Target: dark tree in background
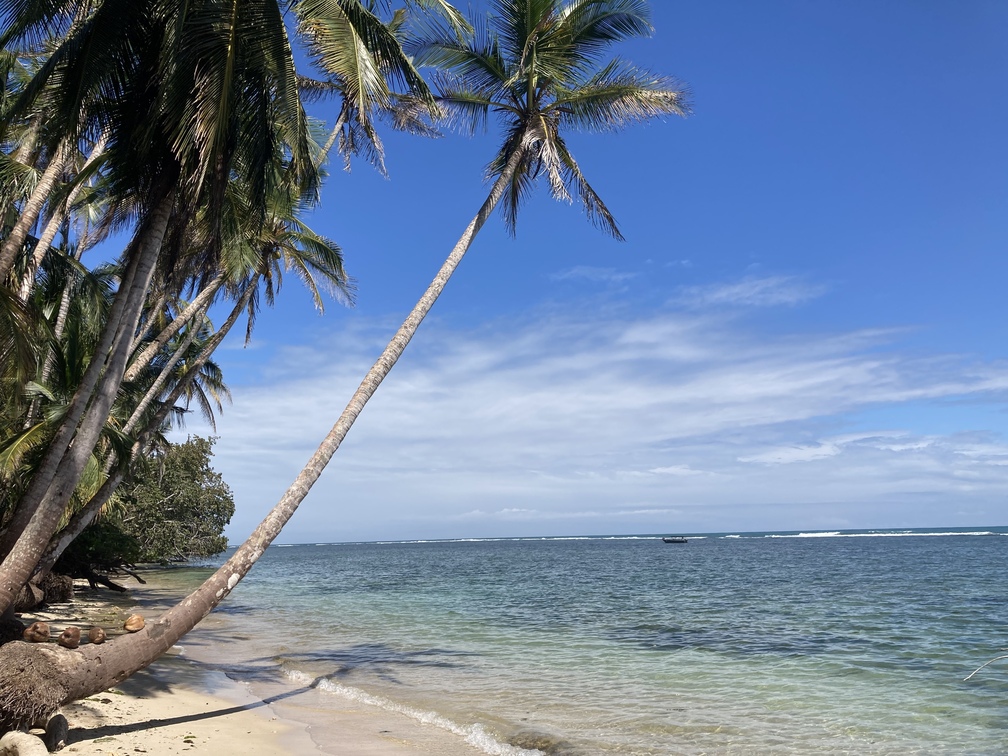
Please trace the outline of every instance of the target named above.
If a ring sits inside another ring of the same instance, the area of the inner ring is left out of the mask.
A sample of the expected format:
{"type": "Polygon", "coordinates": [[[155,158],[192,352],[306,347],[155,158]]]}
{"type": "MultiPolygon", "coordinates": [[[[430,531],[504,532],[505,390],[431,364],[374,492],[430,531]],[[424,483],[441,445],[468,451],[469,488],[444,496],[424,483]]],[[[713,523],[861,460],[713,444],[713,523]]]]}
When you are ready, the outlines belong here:
{"type": "Polygon", "coordinates": [[[235,510],[232,491],[211,466],[212,450],[215,439],[192,436],[185,443],[169,444],[162,452],[140,459],[132,484],[123,486],[111,511],[90,526],[71,545],[57,563],[55,571],[117,587],[100,578],[105,574],[131,569],[138,562],[171,563],[218,554],[228,547],[223,532],[235,510]]]}
{"type": "Polygon", "coordinates": [[[227,540],[222,533],[235,511],[232,491],[211,466],[212,449],[216,439],[191,436],[185,443],[170,444],[164,455],[145,457],[135,475],[134,482],[123,493],[123,505],[113,520],[124,533],[136,539],[139,548],[138,559],[143,562],[171,562],[215,555],[227,549],[227,540]]]}

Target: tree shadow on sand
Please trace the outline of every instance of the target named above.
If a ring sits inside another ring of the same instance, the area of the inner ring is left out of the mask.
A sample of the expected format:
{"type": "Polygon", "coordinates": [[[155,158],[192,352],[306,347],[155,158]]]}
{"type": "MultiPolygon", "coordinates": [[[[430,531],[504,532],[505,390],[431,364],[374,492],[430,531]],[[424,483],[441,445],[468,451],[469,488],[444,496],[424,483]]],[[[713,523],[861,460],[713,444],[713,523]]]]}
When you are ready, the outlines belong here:
{"type": "MultiPolygon", "coordinates": [[[[302,686],[253,702],[173,717],[155,718],[118,725],[111,724],[90,728],[70,728],[70,745],[166,727],[217,718],[269,706],[284,700],[294,698],[315,689],[324,678],[320,677],[302,686]]],[[[170,694],[176,686],[205,690],[214,696],[220,686],[213,684],[209,672],[214,668],[196,662],[176,663],[169,659],[167,663],[172,666],[171,683],[157,675],[139,673],[115,688],[80,702],[79,706],[95,709],[89,703],[94,702],[108,704],[113,702],[115,696],[124,694],[137,699],[151,698],[160,694],[170,694]]]]}

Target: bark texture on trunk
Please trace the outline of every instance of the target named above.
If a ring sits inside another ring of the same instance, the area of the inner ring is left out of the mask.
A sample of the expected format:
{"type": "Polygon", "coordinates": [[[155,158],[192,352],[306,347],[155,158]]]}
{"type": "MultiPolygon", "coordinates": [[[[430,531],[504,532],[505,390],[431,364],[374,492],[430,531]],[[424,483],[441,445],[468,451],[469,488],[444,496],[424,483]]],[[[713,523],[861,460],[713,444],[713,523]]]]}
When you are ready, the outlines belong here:
{"type": "MultiPolygon", "coordinates": [[[[87,504],[73,516],[65,527],[51,540],[36,569],[36,575],[41,578],[48,574],[64,551],[94,519],[125,477],[122,470],[111,472],[116,460],[112,455],[106,463],[104,473],[110,476],[87,504]]],[[[133,447],[130,457],[135,458],[148,444],[154,432],[165,419],[172,408],[226,335],[237,321],[255,290],[259,277],[255,276],[248,285],[226,321],[208,342],[149,423],[133,447]]],[[[135,413],[131,423],[137,418],[135,413]]]]}
{"type": "MultiPolygon", "coordinates": [[[[124,479],[125,473],[119,470],[110,475],[85,506],[76,512],[64,528],[51,539],[37,566],[31,579],[40,581],[49,575],[61,555],[95,518],[124,479]]],[[[115,463],[114,456],[111,461],[115,463]]]]}
{"type": "MultiPolygon", "coordinates": [[[[92,394],[101,376],[108,357],[108,352],[114,347],[127,298],[126,293],[135,276],[139,256],[134,252],[120,283],[120,292],[115,298],[93,358],[89,364],[70,402],[63,418],[34,473],[27,489],[21,498],[13,515],[0,539],[0,560],[5,560],[38,508],[58,471],[61,462],[74,437],[79,423],[88,407],[92,394]]],[[[0,585],[0,606],[4,606],[3,595],[4,586],[0,585]]],[[[2,563],[0,563],[0,582],[2,582],[2,563]]]]}
{"type": "MultiPolygon", "coordinates": [[[[34,249],[20,287],[19,296],[22,301],[27,300],[35,281],[37,272],[55,237],[57,232],[83,188],[83,184],[78,183],[71,191],[64,202],[54,209],[34,249]]],[[[82,173],[93,165],[103,152],[107,142],[107,135],[103,134],[95,145],[81,170],[82,173]]]]}
{"type": "Polygon", "coordinates": [[[133,432],[146,410],[161,392],[176,365],[185,355],[189,349],[199,328],[198,324],[205,316],[207,309],[203,308],[192,319],[192,323],[182,343],[178,346],[170,359],[162,368],[157,378],[145,394],[141,401],[136,407],[122,430],[124,434],[128,435],[133,432]]]}
{"type": "MultiPolygon", "coordinates": [[[[244,577],[289,520],[337,449],[363,407],[400,356],[505,190],[522,156],[521,147],[513,155],[474,219],[470,223],[430,285],[367,375],[334,427],[279,502],[249,537],[221,567],[197,589],[158,618],[149,622],[139,632],[118,637],[103,645],[88,645],[72,651],[49,646],[43,647],[16,642],[0,646],[0,670],[18,667],[18,654],[37,652],[38,664],[48,667],[51,678],[59,683],[60,704],[79,699],[106,689],[120,682],[157,659],[217,606],[244,577]]],[[[10,710],[18,706],[18,701],[4,704],[10,710]]],[[[0,690],[4,682],[0,671],[0,690]]]]}
{"type": "Polygon", "coordinates": [[[188,323],[194,320],[198,314],[204,313],[215,295],[225,282],[225,274],[222,270],[194,299],[158,334],[157,338],[145,347],[129,366],[124,377],[125,382],[134,380],[164,346],[188,323]]]}
{"type": "Polygon", "coordinates": [[[131,341],[137,326],[173,206],[173,192],[167,191],[152,213],[131,264],[132,274],[115,300],[122,300],[119,321],[109,338],[111,351],[107,358],[92,360],[103,364],[104,370],[94,380],[93,389],[81,404],[83,408],[69,431],[64,427],[57,432],[65,450],[49,472],[48,485],[43,489],[33,480],[30,490],[36,498],[21,501],[12,523],[17,520],[18,530],[8,529],[3,546],[7,546],[12,537],[18,539],[5,551],[0,551],[4,558],[0,571],[0,611],[6,608],[34,570],[56,528],[88,458],[92,452],[108,416],[122,380],[131,341]]]}
{"type": "Polygon", "coordinates": [[[29,231],[34,225],[51,194],[56,183],[69,161],[72,154],[72,148],[64,143],[57,151],[44,171],[38,183],[23,208],[21,214],[9,235],[0,248],[0,282],[4,281],[10,273],[23,247],[29,231]]]}
{"type": "Polygon", "coordinates": [[[130,354],[135,353],[139,346],[149,335],[157,319],[154,315],[162,311],[170,297],[167,291],[161,291],[156,299],[148,309],[149,316],[147,321],[142,328],[139,328],[131,343],[130,350],[130,354]]]}

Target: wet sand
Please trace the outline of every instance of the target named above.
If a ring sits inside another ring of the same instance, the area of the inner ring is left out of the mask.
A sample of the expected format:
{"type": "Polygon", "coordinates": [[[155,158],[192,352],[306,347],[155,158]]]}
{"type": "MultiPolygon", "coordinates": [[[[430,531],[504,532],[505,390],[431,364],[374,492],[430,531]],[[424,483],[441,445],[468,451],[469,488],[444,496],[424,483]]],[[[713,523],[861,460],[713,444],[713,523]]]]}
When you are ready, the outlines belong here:
{"type": "MultiPolygon", "coordinates": [[[[62,708],[71,729],[65,752],[90,755],[173,754],[192,752],[254,756],[261,754],[326,754],[334,756],[415,756],[422,753],[446,756],[474,756],[485,753],[444,730],[377,707],[323,693],[310,683],[263,686],[262,681],[233,679],[213,664],[217,644],[230,645],[238,640],[221,632],[220,620],[213,615],[154,664],[114,688],[62,708]],[[199,647],[198,658],[191,658],[185,649],[199,647]]],[[[147,617],[155,617],[168,598],[154,575],[155,586],[141,586],[124,595],[100,590],[79,592],[72,604],[54,605],[41,612],[26,612],[21,619],[27,624],[40,619],[49,622],[56,635],[65,626],[98,624],[111,630],[121,627],[127,614],[138,609],[147,617]]]]}

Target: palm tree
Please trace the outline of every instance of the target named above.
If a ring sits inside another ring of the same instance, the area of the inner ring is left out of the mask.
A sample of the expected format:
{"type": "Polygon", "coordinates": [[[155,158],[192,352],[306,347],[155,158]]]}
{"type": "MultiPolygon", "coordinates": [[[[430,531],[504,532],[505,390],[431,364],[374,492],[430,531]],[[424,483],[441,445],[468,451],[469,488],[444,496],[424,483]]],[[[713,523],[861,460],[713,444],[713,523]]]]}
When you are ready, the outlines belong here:
{"type": "Polygon", "coordinates": [[[684,88],[674,80],[637,69],[617,59],[598,63],[603,51],[614,42],[651,33],[646,1],[638,0],[495,0],[489,20],[469,36],[443,27],[438,36],[416,41],[416,63],[440,66],[438,103],[464,127],[472,128],[485,122],[490,111],[502,119],[506,139],[486,171],[493,183],[490,192],[436,276],[358,388],[335,425],[272,512],[210,582],[217,591],[234,576],[244,575],[310,490],[365,405],[397,361],[487,219],[502,200],[506,224],[513,232],[519,206],[538,177],[547,176],[554,197],[568,200],[576,192],[589,217],[618,239],[622,237],[610,212],[586,180],[560,134],[562,126],[603,132],[664,115],[686,115],[689,109],[684,88]]]}
{"type": "MultiPolygon", "coordinates": [[[[194,353],[187,353],[198,330],[192,327],[192,318],[186,336],[132,412],[122,429],[129,436],[142,429],[129,456],[129,462],[143,454],[154,435],[168,419],[181,398],[194,398],[207,416],[208,406],[201,384],[212,388],[205,373],[216,368],[209,362],[212,355],[244,311],[248,312],[247,340],[255,318],[257,293],[261,282],[269,305],[282,284],[283,272],[292,270],[301,278],[319,311],[324,311],[323,291],[348,304],[352,302],[352,286],[343,267],[342,252],[335,243],[317,234],[298,218],[303,210],[296,196],[278,186],[270,199],[267,221],[251,240],[247,234],[236,237],[228,246],[225,269],[229,276],[241,275],[244,281],[236,287],[236,303],[229,316],[216,332],[199,340],[194,353]],[[180,374],[170,376],[184,356],[180,374]]],[[[95,517],[125,478],[124,464],[114,471],[115,456],[106,460],[105,473],[109,477],[88,503],[74,514],[67,526],[54,536],[38,564],[36,579],[46,574],[65,549],[95,517]]],[[[240,186],[232,186],[228,192],[237,206],[235,220],[248,216],[248,208],[241,204],[246,194],[240,186]]]]}
{"type": "MultiPolygon", "coordinates": [[[[245,175],[253,200],[262,203],[272,173],[263,155],[272,156],[278,143],[284,145],[288,166],[287,181],[306,193],[314,193],[318,177],[311,159],[307,118],[298,98],[295,68],[281,9],[276,0],[235,3],[228,7],[211,3],[177,4],[163,0],[124,3],[104,0],[56,50],[5,116],[11,118],[35,105],[39,95],[46,94],[54,129],[66,135],[60,143],[81,132],[81,112],[99,114],[105,119],[100,131],[110,136],[104,160],[121,206],[144,208],[133,239],[123,256],[123,278],[95,356],[8,528],[0,574],[0,608],[6,607],[49,540],[106,420],[122,380],[131,345],[171,219],[181,225],[202,206],[219,229],[220,197],[234,174],[245,175]],[[54,80],[61,86],[46,88],[54,80]]],[[[13,20],[6,37],[16,39],[38,26],[39,3],[13,20]]],[[[42,3],[43,9],[79,7],[79,3],[42,3]]],[[[210,235],[211,251],[219,239],[219,231],[210,235]]],[[[52,14],[47,12],[40,24],[51,26],[52,14]]]]}
{"type": "MultiPolygon", "coordinates": [[[[541,174],[549,179],[554,196],[566,198],[576,191],[590,218],[618,237],[619,233],[609,211],[587,183],[561,138],[561,127],[607,130],[666,114],[684,115],[687,110],[683,89],[667,79],[645,73],[618,61],[598,62],[610,43],[650,33],[646,3],[636,0],[494,0],[492,18],[471,36],[448,30],[439,38],[419,41],[416,60],[443,65],[447,70],[438,80],[441,104],[474,123],[481,123],[491,110],[504,120],[505,142],[486,172],[494,180],[488,195],[430,286],[358,388],[340,418],[278,504],[224,565],[196,590],[141,631],[97,649],[87,646],[72,654],[49,648],[40,649],[33,660],[60,682],[51,702],[34,702],[40,709],[82,697],[111,686],[157,658],[220,603],[258,560],[310,490],[364,406],[400,356],[478,232],[502,198],[508,227],[513,228],[518,206],[541,174]]],[[[18,668],[18,653],[9,645],[0,648],[0,670],[18,668]]]]}
{"type": "MultiPolygon", "coordinates": [[[[105,0],[83,5],[72,0],[28,0],[14,9],[2,42],[16,42],[44,30],[70,27],[70,32],[0,118],[0,128],[26,114],[45,97],[50,129],[64,143],[85,133],[109,135],[103,165],[112,187],[112,211],[119,224],[139,216],[134,238],[124,254],[123,276],[105,331],[82,383],[0,542],[0,609],[7,607],[49,540],[110,410],[123,377],[151,282],[166,243],[169,254],[180,246],[166,235],[184,236],[188,221],[201,213],[210,217],[206,262],[214,269],[221,239],[221,198],[236,175],[250,186],[255,218],[264,219],[263,202],[276,175],[271,166],[275,146],[282,145],[287,167],[280,180],[294,186],[300,195],[313,196],[318,178],[308,137],[308,122],[298,97],[297,79],[283,11],[288,5],[275,0],[176,3],[171,0],[105,0]],[[82,8],[93,8],[89,16],[71,17],[82,8]]],[[[301,0],[293,5],[300,30],[324,30],[314,41],[324,46],[328,30],[348,25],[357,31],[354,55],[331,55],[334,75],[349,76],[350,69],[369,55],[381,61],[381,74],[429,100],[430,92],[393,35],[376,17],[372,0],[301,0]]],[[[415,0],[416,4],[448,13],[451,6],[441,0],[415,0]]],[[[331,44],[349,43],[343,35],[329,36],[331,44]]]]}

